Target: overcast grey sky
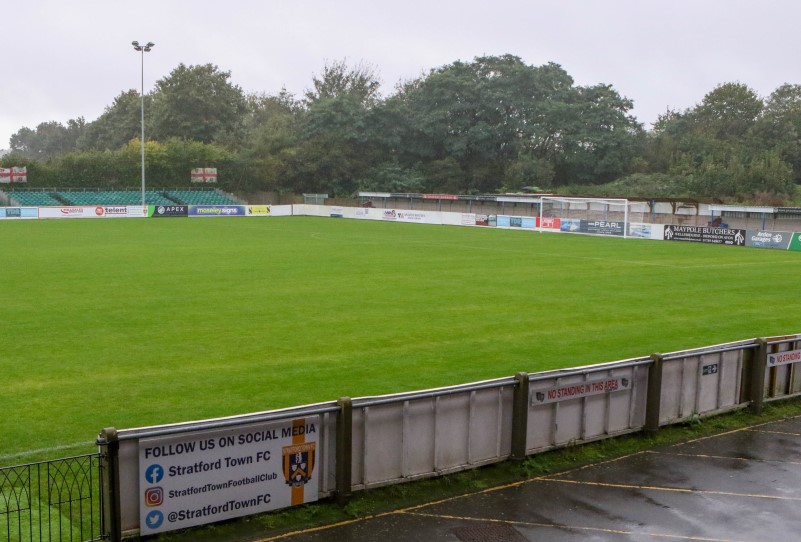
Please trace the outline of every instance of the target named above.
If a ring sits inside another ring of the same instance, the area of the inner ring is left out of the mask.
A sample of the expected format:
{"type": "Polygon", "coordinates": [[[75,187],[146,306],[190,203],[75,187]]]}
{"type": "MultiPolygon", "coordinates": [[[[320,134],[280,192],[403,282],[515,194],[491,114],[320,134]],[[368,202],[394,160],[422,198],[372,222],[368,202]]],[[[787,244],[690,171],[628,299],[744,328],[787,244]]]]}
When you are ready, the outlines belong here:
{"type": "Polygon", "coordinates": [[[351,65],[361,62],[375,67],[383,82],[383,95],[392,94],[396,81],[409,79],[456,60],[469,61],[479,55],[515,54],[532,66],[551,62],[560,63],[579,85],[611,84],[619,93],[635,101],[633,113],[648,128],[664,110],[691,108],[719,83],[740,81],[765,97],[784,82],[801,83],[801,31],[801,3],[796,0],[547,0],[406,0],[402,2],[295,0],[139,0],[131,3],[114,0],[5,0],[1,11],[4,29],[0,91],[0,148],[7,148],[10,136],[24,126],[34,129],[40,122],[84,117],[88,122],[96,119],[121,91],[140,88],[140,55],[131,48],[131,40],[157,43],[145,57],[145,93],[181,63],[192,65],[211,63],[232,74],[231,81],[247,92],[277,93],[282,87],[299,96],[327,61],[346,59],[351,65]]]}

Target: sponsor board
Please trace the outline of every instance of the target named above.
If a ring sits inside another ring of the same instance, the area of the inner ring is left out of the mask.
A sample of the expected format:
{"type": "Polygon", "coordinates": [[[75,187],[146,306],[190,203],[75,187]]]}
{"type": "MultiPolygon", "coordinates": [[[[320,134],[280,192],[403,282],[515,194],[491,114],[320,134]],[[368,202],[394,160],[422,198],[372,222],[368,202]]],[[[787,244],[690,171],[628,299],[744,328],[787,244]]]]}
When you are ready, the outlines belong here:
{"type": "Polygon", "coordinates": [[[189,205],[189,216],[205,217],[228,216],[247,216],[246,206],[240,205],[189,205]]]}
{"type": "Polygon", "coordinates": [[[792,364],[801,362],[801,350],[794,350],[771,354],[768,354],[768,358],[767,360],[768,366],[773,367],[781,365],[792,364]]]}
{"type": "Polygon", "coordinates": [[[523,217],[503,215],[498,215],[496,221],[497,227],[530,229],[536,229],[537,219],[534,217],[523,217]]]}
{"type": "MultiPolygon", "coordinates": [[[[573,233],[581,231],[581,219],[564,219],[559,219],[559,230],[565,232],[573,233]]],[[[546,221],[543,217],[543,223],[546,221]]]]}
{"type": "Polygon", "coordinates": [[[745,246],[754,247],[787,250],[789,246],[792,236],[792,232],[754,230],[747,230],[745,246]]]}
{"type": "Polygon", "coordinates": [[[95,213],[98,217],[109,218],[126,218],[135,216],[142,217],[141,206],[137,206],[136,208],[125,206],[97,206],[95,209],[95,213]]]}
{"type": "Polygon", "coordinates": [[[664,225],[660,224],[642,223],[630,223],[628,235],[635,238],[662,240],[664,236],[664,225]]]}
{"type": "Polygon", "coordinates": [[[158,218],[159,217],[188,217],[188,205],[160,205],[158,206],[149,206],[149,216],[158,218]]]}
{"type": "Polygon", "coordinates": [[[422,223],[426,222],[427,218],[427,214],[425,212],[405,211],[396,211],[396,218],[398,221],[409,222],[417,222],[422,223]]]}
{"type": "Polygon", "coordinates": [[[563,230],[564,226],[568,222],[564,219],[552,217],[543,217],[540,219],[539,217],[537,218],[538,226],[543,229],[563,230]]]}
{"type": "Polygon", "coordinates": [[[49,219],[50,218],[98,218],[94,207],[68,206],[70,207],[41,207],[39,210],[39,218],[49,219]]]}
{"type": "Polygon", "coordinates": [[[612,236],[621,236],[624,234],[625,222],[621,221],[591,220],[580,220],[580,232],[590,234],[612,236]]]}
{"type": "Polygon", "coordinates": [[[54,218],[142,218],[147,216],[147,208],[140,206],[66,206],[62,207],[39,207],[39,218],[47,219],[54,218]]]}
{"type": "Polygon", "coordinates": [[[382,217],[380,217],[384,220],[388,220],[393,221],[397,219],[397,212],[393,209],[387,209],[389,210],[384,210],[382,213],[382,217]]]}
{"type": "Polygon", "coordinates": [[[269,216],[271,211],[269,205],[247,205],[247,216],[269,216]]]}
{"type": "Polygon", "coordinates": [[[665,240],[672,241],[696,242],[737,246],[744,246],[746,241],[746,231],[741,229],[687,226],[665,225],[663,236],[665,240]]]}
{"type": "Polygon", "coordinates": [[[789,250],[797,251],[801,251],[801,232],[797,232],[792,235],[792,238],[789,246],[789,250]]]}
{"type": "Polygon", "coordinates": [[[34,207],[0,207],[0,219],[38,219],[38,209],[34,207]]]}
{"type": "Polygon", "coordinates": [[[497,215],[479,214],[474,214],[474,225],[478,226],[491,227],[497,227],[497,215]]]}
{"type": "Polygon", "coordinates": [[[319,479],[318,454],[319,416],[257,424],[227,429],[185,433],[181,435],[143,439],[138,442],[139,462],[140,534],[147,535],[206,524],[315,501],[318,497],[319,479]]]}
{"type": "Polygon", "coordinates": [[[589,381],[563,385],[540,390],[534,390],[530,392],[530,405],[534,406],[566,400],[577,399],[596,395],[609,393],[631,389],[632,382],[629,378],[621,377],[611,377],[605,379],[589,381]]]}
{"type": "Polygon", "coordinates": [[[344,210],[340,207],[330,207],[329,217],[334,218],[344,218],[344,210]]]}

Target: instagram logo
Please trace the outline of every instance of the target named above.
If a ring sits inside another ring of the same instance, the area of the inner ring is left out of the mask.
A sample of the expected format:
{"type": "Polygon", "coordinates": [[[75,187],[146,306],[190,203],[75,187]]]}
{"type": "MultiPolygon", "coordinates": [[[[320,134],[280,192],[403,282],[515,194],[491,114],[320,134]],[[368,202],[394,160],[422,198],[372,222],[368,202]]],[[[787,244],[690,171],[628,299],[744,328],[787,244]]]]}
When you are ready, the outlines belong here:
{"type": "Polygon", "coordinates": [[[145,503],[147,507],[154,507],[159,506],[163,504],[163,489],[160,487],[152,487],[145,490],[145,503]]]}

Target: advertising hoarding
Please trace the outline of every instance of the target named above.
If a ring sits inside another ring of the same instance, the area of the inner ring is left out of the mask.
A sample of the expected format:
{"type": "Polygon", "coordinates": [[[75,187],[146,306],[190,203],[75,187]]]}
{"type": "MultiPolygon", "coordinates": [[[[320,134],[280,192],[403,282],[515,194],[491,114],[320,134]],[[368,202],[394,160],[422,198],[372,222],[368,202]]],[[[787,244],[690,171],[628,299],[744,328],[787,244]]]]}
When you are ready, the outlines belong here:
{"type": "Polygon", "coordinates": [[[624,234],[625,222],[621,221],[591,220],[580,220],[580,232],[590,234],[610,236],[623,236],[624,234]]]}
{"type": "Polygon", "coordinates": [[[789,250],[796,251],[801,251],[801,232],[797,232],[792,235],[791,241],[789,246],[789,250]]]}
{"type": "Polygon", "coordinates": [[[166,205],[152,206],[149,206],[149,216],[154,218],[167,217],[188,217],[188,205],[166,205]]]}
{"type": "Polygon", "coordinates": [[[38,219],[38,209],[34,207],[0,207],[0,219],[38,219]]]}
{"type": "Polygon", "coordinates": [[[225,429],[182,433],[178,435],[139,440],[139,468],[140,528],[142,536],[225,520],[315,501],[318,497],[319,480],[318,455],[319,415],[301,418],[254,424],[225,429]]]}
{"type": "Polygon", "coordinates": [[[39,207],[39,218],[47,219],[58,218],[143,218],[147,216],[147,208],[140,206],[65,206],[61,207],[39,207]]]}
{"type": "Polygon", "coordinates": [[[247,216],[269,216],[271,212],[270,205],[247,205],[247,216]]]}
{"type": "Polygon", "coordinates": [[[748,230],[747,232],[745,245],[751,247],[767,248],[784,250],[788,249],[792,236],[791,232],[755,230],[748,230]]]}
{"type": "Polygon", "coordinates": [[[196,217],[208,217],[231,216],[246,216],[247,214],[246,206],[242,205],[191,205],[189,208],[189,216],[196,217]]]}
{"type": "Polygon", "coordinates": [[[670,241],[699,242],[713,244],[720,244],[736,246],[744,246],[746,241],[746,231],[741,229],[737,229],[706,227],[688,226],[666,225],[664,229],[664,239],[670,241]]]}

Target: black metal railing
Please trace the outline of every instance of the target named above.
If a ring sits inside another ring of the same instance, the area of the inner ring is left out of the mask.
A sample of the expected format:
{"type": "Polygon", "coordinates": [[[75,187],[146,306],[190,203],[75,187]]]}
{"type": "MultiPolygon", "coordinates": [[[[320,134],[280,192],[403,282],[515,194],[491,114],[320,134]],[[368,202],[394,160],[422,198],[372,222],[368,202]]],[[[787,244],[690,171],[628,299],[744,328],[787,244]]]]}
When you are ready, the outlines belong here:
{"type": "Polygon", "coordinates": [[[66,541],[85,542],[103,540],[102,518],[100,459],[99,453],[78,456],[16,466],[0,468],[0,540],[14,542],[66,541]]]}

